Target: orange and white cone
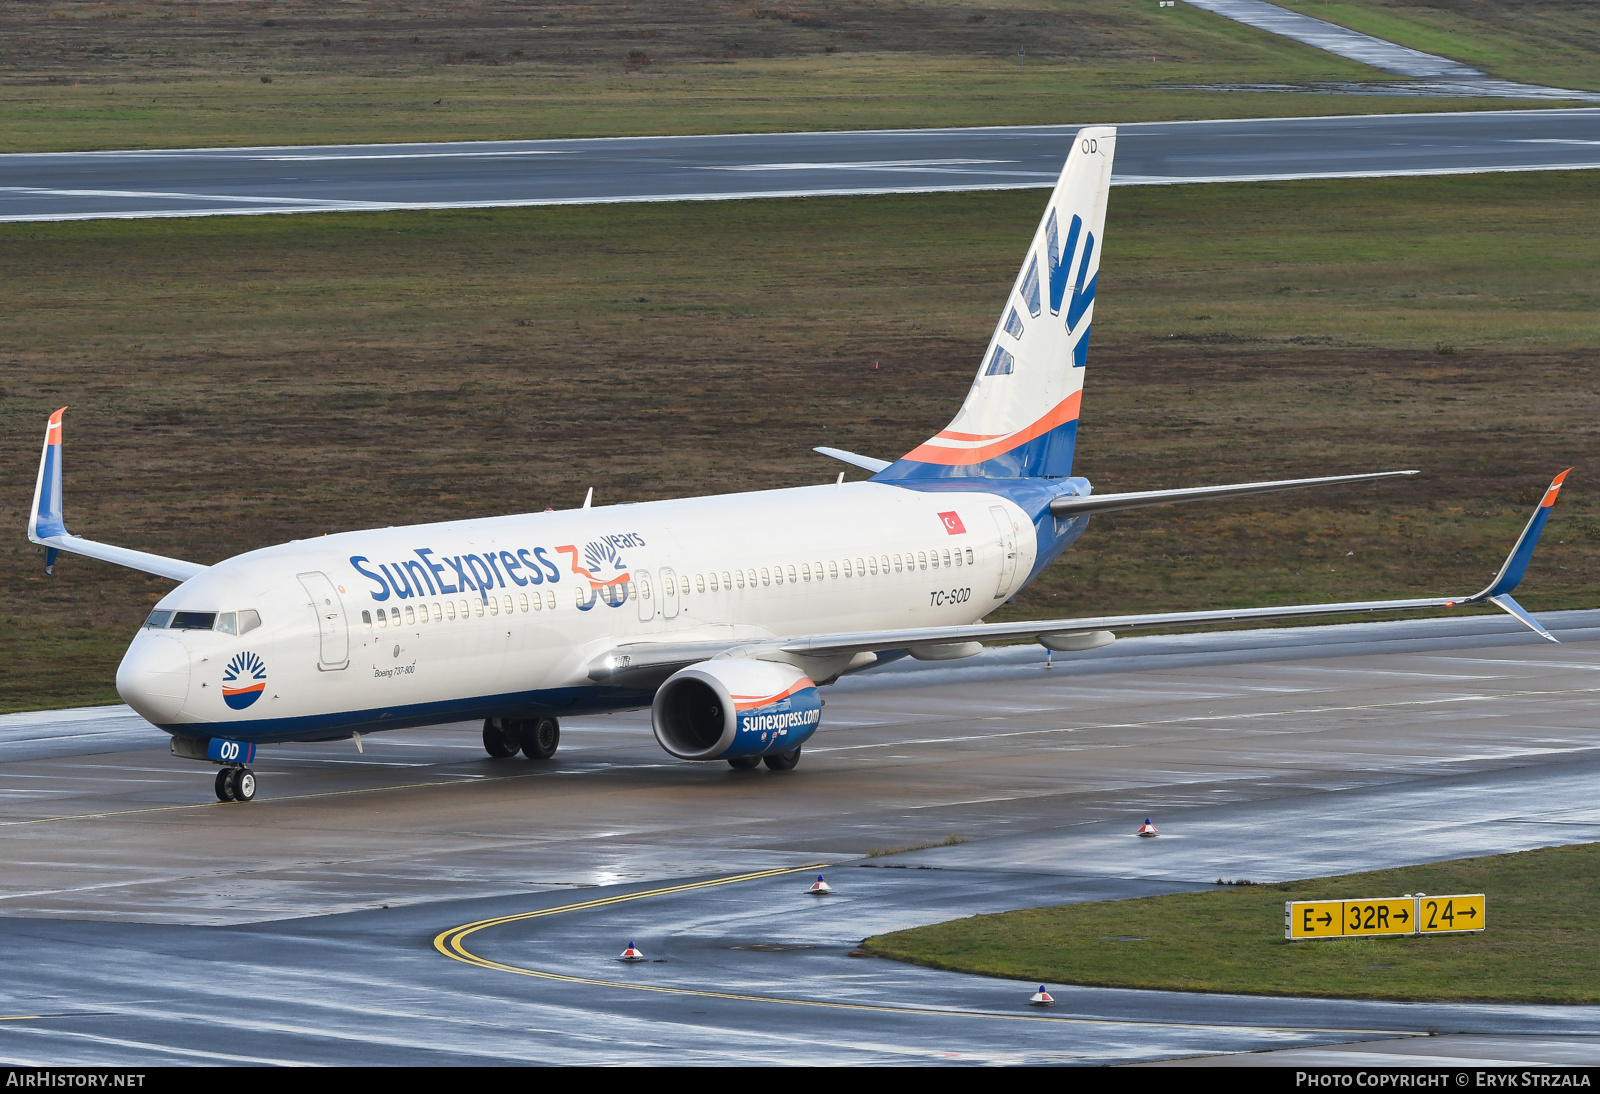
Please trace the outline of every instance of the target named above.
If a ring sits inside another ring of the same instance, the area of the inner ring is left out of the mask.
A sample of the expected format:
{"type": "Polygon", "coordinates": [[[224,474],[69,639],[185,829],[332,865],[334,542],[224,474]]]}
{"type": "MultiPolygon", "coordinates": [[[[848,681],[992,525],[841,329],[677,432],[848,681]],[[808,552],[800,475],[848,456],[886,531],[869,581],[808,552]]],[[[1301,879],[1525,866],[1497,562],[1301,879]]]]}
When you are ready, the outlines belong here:
{"type": "Polygon", "coordinates": [[[618,960],[630,962],[644,961],[646,957],[640,952],[631,941],[620,956],[618,960]]]}
{"type": "Polygon", "coordinates": [[[817,895],[828,895],[834,892],[832,888],[825,880],[823,875],[819,874],[815,882],[809,887],[808,892],[817,895]]]}
{"type": "Polygon", "coordinates": [[[1152,822],[1150,818],[1146,818],[1143,824],[1138,830],[1137,834],[1141,837],[1154,837],[1159,834],[1158,830],[1152,822]]]}
{"type": "Polygon", "coordinates": [[[1041,984],[1037,992],[1032,995],[1029,1001],[1031,1005],[1042,1006],[1051,1006],[1055,1005],[1055,999],[1045,990],[1045,986],[1041,984]]]}

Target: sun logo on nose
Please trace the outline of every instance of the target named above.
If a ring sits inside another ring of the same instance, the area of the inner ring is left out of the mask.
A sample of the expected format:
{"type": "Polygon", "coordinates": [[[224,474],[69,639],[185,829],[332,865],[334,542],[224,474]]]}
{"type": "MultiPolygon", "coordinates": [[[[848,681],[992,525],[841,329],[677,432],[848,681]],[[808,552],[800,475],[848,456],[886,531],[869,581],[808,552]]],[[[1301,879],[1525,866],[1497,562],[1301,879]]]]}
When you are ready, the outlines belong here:
{"type": "Polygon", "coordinates": [[[222,681],[222,695],[230,709],[241,710],[253,704],[264,691],[266,676],[264,661],[256,654],[246,651],[235,655],[225,668],[222,681]]]}

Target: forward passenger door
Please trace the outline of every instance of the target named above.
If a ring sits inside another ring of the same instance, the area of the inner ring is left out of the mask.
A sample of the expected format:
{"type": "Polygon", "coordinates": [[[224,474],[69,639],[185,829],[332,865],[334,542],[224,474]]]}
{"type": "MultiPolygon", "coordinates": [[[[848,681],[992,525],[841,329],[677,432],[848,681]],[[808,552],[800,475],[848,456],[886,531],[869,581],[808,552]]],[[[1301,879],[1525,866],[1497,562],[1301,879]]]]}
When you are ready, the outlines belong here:
{"type": "Polygon", "coordinates": [[[319,669],[325,671],[343,670],[349,663],[349,646],[348,629],[339,594],[330,579],[323,572],[307,572],[296,576],[310,597],[310,605],[317,614],[320,648],[319,669]]]}

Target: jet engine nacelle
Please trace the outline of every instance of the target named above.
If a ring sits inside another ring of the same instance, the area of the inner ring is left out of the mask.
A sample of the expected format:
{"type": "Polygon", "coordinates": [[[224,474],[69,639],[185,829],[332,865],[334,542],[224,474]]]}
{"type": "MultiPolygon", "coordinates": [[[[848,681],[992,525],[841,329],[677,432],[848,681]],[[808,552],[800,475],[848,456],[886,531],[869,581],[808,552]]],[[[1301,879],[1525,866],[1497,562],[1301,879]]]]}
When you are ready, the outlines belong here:
{"type": "Polygon", "coordinates": [[[679,759],[712,761],[788,752],[798,747],[814,733],[820,721],[821,699],[816,684],[803,672],[788,664],[755,660],[721,659],[694,664],[673,674],[657,690],[651,710],[654,733],[662,748],[679,759]]]}

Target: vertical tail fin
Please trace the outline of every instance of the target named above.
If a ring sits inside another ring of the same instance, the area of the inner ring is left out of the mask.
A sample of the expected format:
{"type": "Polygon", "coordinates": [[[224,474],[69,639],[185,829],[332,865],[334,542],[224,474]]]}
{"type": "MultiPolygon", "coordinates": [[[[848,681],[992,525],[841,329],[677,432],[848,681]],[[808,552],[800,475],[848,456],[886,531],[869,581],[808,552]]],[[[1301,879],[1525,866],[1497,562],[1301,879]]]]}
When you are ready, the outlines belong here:
{"type": "Polygon", "coordinates": [[[1080,398],[1087,355],[1116,134],[1112,126],[1080,129],[963,407],[947,427],[873,478],[882,481],[909,479],[1063,477],[1071,474],[1080,398]]]}

